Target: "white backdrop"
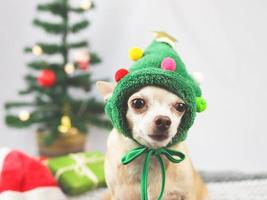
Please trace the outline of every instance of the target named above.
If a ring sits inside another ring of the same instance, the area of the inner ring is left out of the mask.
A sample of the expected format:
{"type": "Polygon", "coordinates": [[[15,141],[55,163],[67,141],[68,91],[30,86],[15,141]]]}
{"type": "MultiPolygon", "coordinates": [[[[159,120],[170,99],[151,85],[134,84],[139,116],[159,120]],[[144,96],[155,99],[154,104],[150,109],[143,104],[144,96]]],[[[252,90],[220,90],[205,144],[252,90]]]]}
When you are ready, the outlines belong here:
{"type": "MultiPolygon", "coordinates": [[[[118,67],[131,65],[127,55],[128,48],[134,45],[145,47],[151,40],[151,30],[166,30],[179,39],[178,51],[190,71],[202,71],[205,75],[206,79],[202,87],[203,93],[209,104],[208,110],[204,113],[199,115],[194,126],[189,133],[188,142],[195,165],[201,169],[218,170],[227,169],[249,171],[261,171],[267,169],[267,138],[266,123],[267,81],[266,77],[267,71],[267,23],[267,1],[261,0],[204,0],[200,1],[162,0],[96,0],[97,9],[88,15],[92,21],[89,31],[83,34],[90,40],[93,48],[100,54],[104,61],[98,68],[93,69],[95,77],[113,77],[114,72],[118,67]]],[[[15,0],[1,2],[0,9],[0,92],[0,104],[9,99],[17,98],[16,91],[24,85],[22,75],[26,73],[27,69],[24,64],[28,58],[21,53],[22,47],[46,36],[31,26],[31,19],[38,14],[34,11],[36,0],[19,1],[15,0]]],[[[0,145],[15,147],[33,154],[35,153],[33,129],[21,131],[7,128],[3,121],[4,110],[0,109],[0,145]]],[[[89,147],[104,150],[106,133],[95,130],[90,139],[91,143],[89,147]]]]}

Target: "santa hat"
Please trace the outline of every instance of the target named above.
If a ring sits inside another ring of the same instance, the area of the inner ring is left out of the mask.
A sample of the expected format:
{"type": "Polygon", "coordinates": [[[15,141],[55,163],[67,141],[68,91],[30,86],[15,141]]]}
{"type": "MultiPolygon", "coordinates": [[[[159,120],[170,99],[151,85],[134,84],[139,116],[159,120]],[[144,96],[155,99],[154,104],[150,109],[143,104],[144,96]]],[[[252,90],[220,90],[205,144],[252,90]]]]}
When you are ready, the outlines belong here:
{"type": "Polygon", "coordinates": [[[48,169],[39,161],[26,155],[23,153],[15,150],[11,150],[4,148],[0,148],[0,200],[58,200],[66,200],[65,196],[57,185],[56,181],[48,169]]]}

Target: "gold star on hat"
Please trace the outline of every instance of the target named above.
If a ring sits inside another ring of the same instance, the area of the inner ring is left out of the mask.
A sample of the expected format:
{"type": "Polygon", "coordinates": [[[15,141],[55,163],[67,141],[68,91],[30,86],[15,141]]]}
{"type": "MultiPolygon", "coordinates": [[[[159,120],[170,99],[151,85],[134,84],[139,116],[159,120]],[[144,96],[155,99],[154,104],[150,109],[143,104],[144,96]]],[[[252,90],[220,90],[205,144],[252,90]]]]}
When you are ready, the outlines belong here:
{"type": "Polygon", "coordinates": [[[155,39],[156,41],[160,42],[164,42],[168,44],[174,48],[175,48],[175,47],[177,40],[173,37],[168,34],[168,33],[161,31],[154,31],[155,39]]]}

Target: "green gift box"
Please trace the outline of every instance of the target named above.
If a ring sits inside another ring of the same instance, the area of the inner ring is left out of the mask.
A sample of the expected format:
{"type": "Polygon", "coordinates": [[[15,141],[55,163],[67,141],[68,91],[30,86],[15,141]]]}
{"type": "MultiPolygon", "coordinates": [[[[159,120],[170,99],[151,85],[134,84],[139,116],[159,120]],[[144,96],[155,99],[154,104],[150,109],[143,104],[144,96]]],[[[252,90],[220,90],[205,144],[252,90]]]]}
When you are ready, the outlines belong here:
{"type": "Polygon", "coordinates": [[[56,158],[48,159],[48,166],[58,181],[60,186],[64,192],[70,195],[78,195],[88,191],[97,187],[101,187],[105,186],[104,167],[104,155],[99,152],[87,152],[83,153],[69,154],[69,155],[56,158]]]}

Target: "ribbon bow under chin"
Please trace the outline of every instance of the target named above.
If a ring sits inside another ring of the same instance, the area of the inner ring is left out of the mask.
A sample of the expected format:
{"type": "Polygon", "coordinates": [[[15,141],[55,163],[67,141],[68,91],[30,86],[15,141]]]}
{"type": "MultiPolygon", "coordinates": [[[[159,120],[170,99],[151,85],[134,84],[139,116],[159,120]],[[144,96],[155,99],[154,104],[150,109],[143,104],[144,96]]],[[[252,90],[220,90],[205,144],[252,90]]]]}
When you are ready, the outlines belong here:
{"type": "Polygon", "coordinates": [[[165,165],[162,156],[163,154],[170,161],[174,163],[179,163],[185,159],[185,155],[181,152],[173,150],[168,149],[163,147],[158,149],[152,149],[142,146],[143,147],[138,147],[130,151],[126,154],[123,157],[121,161],[123,165],[126,165],[130,163],[137,158],[144,154],[145,156],[142,172],[141,181],[141,200],[148,200],[148,182],[149,168],[151,157],[154,156],[156,157],[159,163],[161,168],[162,178],[161,186],[161,190],[158,197],[158,200],[161,200],[164,192],[165,186],[165,175],[166,177],[165,170],[165,165]]]}

